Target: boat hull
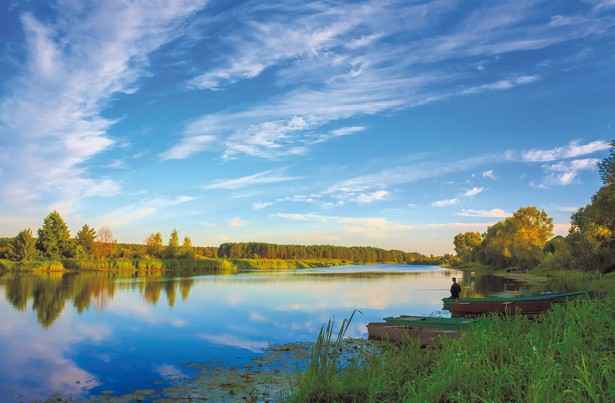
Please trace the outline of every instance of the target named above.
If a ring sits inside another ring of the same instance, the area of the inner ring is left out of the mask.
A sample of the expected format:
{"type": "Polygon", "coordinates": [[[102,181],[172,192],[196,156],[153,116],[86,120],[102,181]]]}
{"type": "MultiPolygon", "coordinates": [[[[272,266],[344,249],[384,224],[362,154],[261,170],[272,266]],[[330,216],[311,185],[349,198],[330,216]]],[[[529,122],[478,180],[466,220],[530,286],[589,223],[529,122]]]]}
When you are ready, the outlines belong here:
{"type": "Polygon", "coordinates": [[[442,337],[459,338],[461,334],[461,330],[456,330],[429,328],[416,328],[396,325],[385,322],[372,322],[367,325],[368,331],[368,338],[371,340],[380,340],[400,343],[412,340],[418,340],[421,346],[426,347],[437,343],[442,337]]]}
{"type": "Polygon", "coordinates": [[[396,317],[388,317],[384,318],[385,322],[394,325],[418,328],[432,328],[446,330],[460,330],[468,326],[469,321],[464,319],[456,318],[433,317],[427,316],[412,316],[403,315],[396,317]]]}
{"type": "Polygon", "coordinates": [[[465,302],[461,301],[452,304],[450,308],[451,314],[456,318],[488,314],[489,313],[495,313],[504,315],[525,314],[537,314],[542,313],[550,309],[552,305],[561,303],[564,301],[550,300],[539,300],[535,301],[517,301],[495,302],[486,301],[482,302],[465,302]]]}
{"type": "Polygon", "coordinates": [[[446,298],[442,298],[444,310],[450,310],[452,304],[462,302],[478,302],[482,303],[489,302],[499,303],[508,302],[535,301],[551,300],[558,301],[564,301],[580,297],[592,298],[596,296],[596,291],[586,291],[581,291],[557,293],[545,293],[525,296],[513,297],[493,297],[471,298],[462,298],[456,299],[446,298]]]}

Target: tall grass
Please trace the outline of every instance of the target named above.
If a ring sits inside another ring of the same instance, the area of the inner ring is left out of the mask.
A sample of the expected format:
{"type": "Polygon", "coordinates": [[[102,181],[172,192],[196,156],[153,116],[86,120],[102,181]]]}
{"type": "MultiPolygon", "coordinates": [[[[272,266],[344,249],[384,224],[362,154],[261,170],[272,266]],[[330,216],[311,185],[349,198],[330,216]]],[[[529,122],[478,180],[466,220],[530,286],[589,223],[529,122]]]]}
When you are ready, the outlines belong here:
{"type": "Polygon", "coordinates": [[[611,294],[604,299],[580,299],[556,306],[544,315],[542,322],[532,322],[520,315],[503,319],[497,316],[475,321],[462,335],[460,339],[442,339],[438,348],[421,349],[417,343],[405,343],[401,345],[378,343],[380,349],[359,350],[354,358],[346,362],[330,360],[330,323],[320,335],[306,371],[299,373],[290,401],[394,402],[398,401],[423,402],[466,402],[548,402],[608,402],[615,401],[615,297],[611,294]]]}
{"type": "Polygon", "coordinates": [[[551,291],[556,290],[560,292],[576,291],[584,289],[591,281],[600,278],[602,275],[598,272],[584,272],[572,270],[557,270],[546,272],[546,280],[542,282],[538,282],[532,286],[531,292],[551,291]]]}

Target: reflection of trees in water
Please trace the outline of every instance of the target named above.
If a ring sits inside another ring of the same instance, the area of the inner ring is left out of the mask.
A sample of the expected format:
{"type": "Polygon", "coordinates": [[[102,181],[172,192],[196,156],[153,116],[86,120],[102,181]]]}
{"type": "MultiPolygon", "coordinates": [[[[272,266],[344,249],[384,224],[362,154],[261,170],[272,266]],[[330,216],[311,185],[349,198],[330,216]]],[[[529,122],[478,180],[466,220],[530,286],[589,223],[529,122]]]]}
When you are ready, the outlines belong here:
{"type": "Polygon", "coordinates": [[[174,278],[172,278],[165,281],[164,286],[165,291],[167,298],[169,306],[171,309],[174,305],[176,297],[176,283],[174,278]]]}
{"type": "Polygon", "coordinates": [[[188,299],[190,288],[193,286],[194,282],[193,278],[183,277],[179,279],[179,286],[183,302],[184,301],[188,299]]]}
{"type": "Polygon", "coordinates": [[[472,278],[466,273],[464,273],[463,277],[461,297],[465,298],[476,297],[481,297],[491,293],[495,290],[500,291],[505,291],[505,284],[520,284],[518,281],[494,275],[480,275],[472,278]]]}
{"type": "Polygon", "coordinates": [[[13,273],[0,277],[0,284],[4,285],[5,291],[5,298],[17,310],[24,311],[31,299],[32,308],[36,313],[38,321],[45,328],[49,327],[61,314],[69,299],[77,312],[82,313],[92,307],[98,310],[104,310],[115,295],[116,287],[122,289],[138,289],[147,303],[157,304],[160,298],[162,290],[164,290],[168,305],[172,308],[176,301],[178,290],[183,300],[187,300],[190,290],[194,283],[194,279],[187,277],[178,278],[174,276],[165,277],[159,274],[142,275],[130,273],[124,274],[101,272],[89,273],[65,273],[49,274],[13,273]]]}
{"type": "Polygon", "coordinates": [[[28,299],[32,296],[32,283],[28,281],[23,281],[23,279],[19,277],[13,277],[6,280],[5,287],[5,294],[6,298],[17,310],[22,311],[26,308],[28,299]]]}
{"type": "Polygon", "coordinates": [[[146,278],[144,283],[143,292],[144,300],[154,305],[156,305],[159,299],[162,287],[161,282],[157,279],[152,279],[146,278]]]}

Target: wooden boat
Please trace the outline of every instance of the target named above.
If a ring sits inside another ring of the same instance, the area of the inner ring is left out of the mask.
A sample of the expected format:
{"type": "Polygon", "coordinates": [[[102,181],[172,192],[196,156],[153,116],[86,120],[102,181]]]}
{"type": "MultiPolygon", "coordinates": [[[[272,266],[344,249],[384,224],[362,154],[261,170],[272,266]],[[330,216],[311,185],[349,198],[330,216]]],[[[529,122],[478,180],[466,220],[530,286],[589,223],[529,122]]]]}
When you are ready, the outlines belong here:
{"type": "Polygon", "coordinates": [[[497,296],[477,298],[462,298],[456,299],[446,298],[442,298],[444,310],[450,310],[452,304],[462,302],[498,303],[528,301],[542,301],[546,300],[559,301],[564,301],[575,298],[582,297],[592,298],[596,295],[595,291],[584,290],[586,291],[565,292],[559,293],[543,293],[531,295],[514,297],[501,296],[497,296]]]}
{"type": "Polygon", "coordinates": [[[469,320],[461,318],[414,316],[401,315],[397,317],[387,317],[383,319],[388,323],[394,325],[417,328],[426,328],[448,330],[460,330],[468,326],[469,320]]]}
{"type": "Polygon", "coordinates": [[[565,300],[547,299],[541,300],[511,301],[485,301],[463,302],[456,302],[452,304],[449,310],[454,318],[478,316],[489,313],[494,313],[511,315],[518,314],[537,314],[542,313],[550,309],[553,304],[563,303],[565,300]]]}
{"type": "Polygon", "coordinates": [[[414,339],[418,340],[423,347],[435,344],[442,337],[458,338],[462,334],[460,330],[429,328],[410,327],[397,325],[386,322],[373,322],[367,324],[368,332],[368,338],[371,340],[381,340],[393,342],[402,342],[414,339]]]}

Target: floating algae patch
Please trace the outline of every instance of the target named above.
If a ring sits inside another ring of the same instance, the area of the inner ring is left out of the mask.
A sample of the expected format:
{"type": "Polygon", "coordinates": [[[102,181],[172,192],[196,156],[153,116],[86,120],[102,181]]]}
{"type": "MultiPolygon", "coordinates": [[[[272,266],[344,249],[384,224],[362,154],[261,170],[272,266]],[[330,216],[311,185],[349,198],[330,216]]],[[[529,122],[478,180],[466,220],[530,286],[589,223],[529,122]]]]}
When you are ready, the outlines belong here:
{"type": "Polygon", "coordinates": [[[183,385],[175,385],[164,390],[165,397],[172,399],[193,399],[200,400],[223,401],[275,402],[281,400],[290,393],[290,386],[296,377],[297,369],[305,367],[305,363],[313,343],[293,343],[295,344],[273,345],[265,349],[262,355],[253,358],[249,364],[241,366],[228,366],[223,363],[185,364],[192,367],[198,367],[201,371],[195,377],[193,381],[183,385]]]}
{"type": "MultiPolygon", "coordinates": [[[[202,363],[185,363],[184,366],[196,372],[193,378],[171,374],[166,377],[172,386],[162,389],[142,389],[120,396],[114,396],[112,391],[106,391],[99,395],[89,397],[86,402],[165,402],[169,401],[178,402],[204,401],[219,402],[280,402],[290,395],[292,386],[297,382],[297,370],[305,370],[311,350],[315,343],[307,342],[268,346],[262,354],[253,358],[245,365],[232,365],[217,361],[202,363]]],[[[365,346],[370,346],[371,342],[360,339],[345,339],[341,346],[342,351],[336,353],[346,357],[350,357],[365,346]]],[[[71,399],[57,395],[50,398],[44,402],[75,402],[71,399]]]]}
{"type": "MultiPolygon", "coordinates": [[[[229,366],[222,363],[185,364],[194,367],[198,367],[201,371],[195,377],[193,381],[182,385],[176,385],[164,390],[165,399],[187,401],[193,400],[225,402],[231,401],[252,402],[276,402],[283,401],[291,392],[291,387],[297,382],[297,370],[305,370],[311,350],[315,343],[308,342],[277,345],[273,345],[263,350],[263,354],[253,358],[249,364],[242,366],[229,366]]],[[[338,353],[343,357],[350,358],[365,347],[370,348],[374,347],[371,342],[361,339],[345,339],[341,345],[341,349],[338,353]]]]}

